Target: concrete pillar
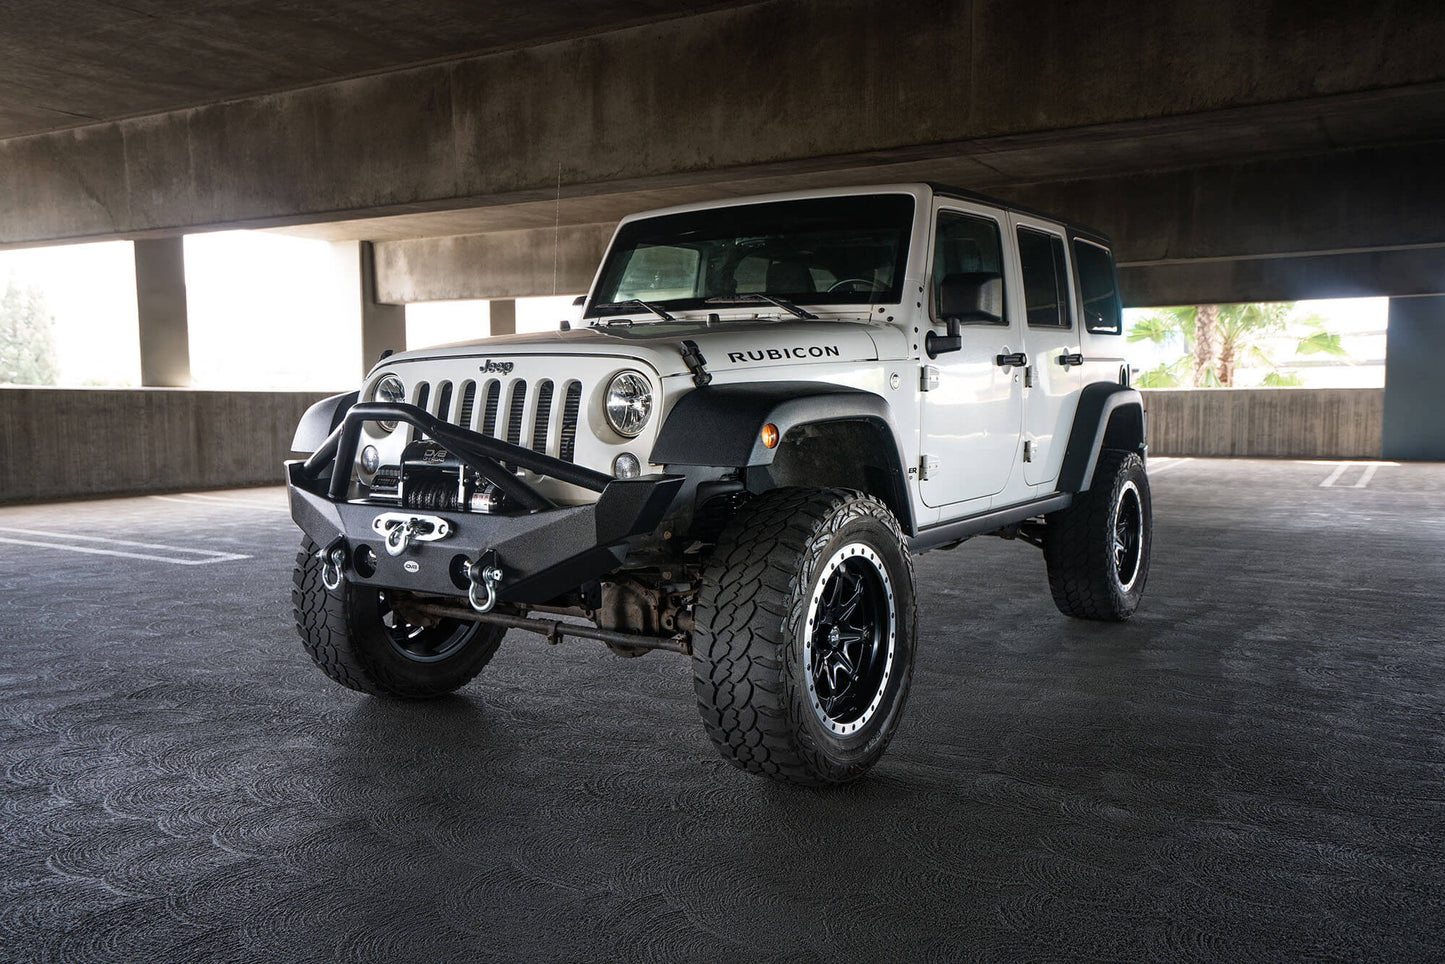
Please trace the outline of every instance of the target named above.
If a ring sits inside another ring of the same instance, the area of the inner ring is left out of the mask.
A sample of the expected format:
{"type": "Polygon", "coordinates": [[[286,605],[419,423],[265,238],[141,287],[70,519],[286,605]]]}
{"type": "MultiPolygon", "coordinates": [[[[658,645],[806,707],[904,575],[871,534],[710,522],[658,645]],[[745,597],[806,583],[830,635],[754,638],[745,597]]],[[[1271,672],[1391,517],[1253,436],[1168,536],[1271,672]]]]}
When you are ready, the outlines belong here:
{"type": "Polygon", "coordinates": [[[489,326],[489,334],[493,336],[511,334],[516,334],[516,304],[515,299],[494,299],[489,302],[490,321],[489,326]]]}
{"type": "Polygon", "coordinates": [[[360,263],[360,291],[362,338],[362,375],[370,371],[385,350],[402,351],[406,350],[406,325],[404,305],[378,303],[377,296],[373,242],[363,241],[358,244],[360,263]]]}
{"type": "Polygon", "coordinates": [[[1442,362],[1445,358],[1445,295],[1392,298],[1389,305],[1381,457],[1394,460],[1445,460],[1445,379],[1441,375],[1442,362]]]}
{"type": "Polygon", "coordinates": [[[142,385],[148,387],[189,387],[191,383],[183,236],[139,241],[133,242],[135,271],[142,385]]]}

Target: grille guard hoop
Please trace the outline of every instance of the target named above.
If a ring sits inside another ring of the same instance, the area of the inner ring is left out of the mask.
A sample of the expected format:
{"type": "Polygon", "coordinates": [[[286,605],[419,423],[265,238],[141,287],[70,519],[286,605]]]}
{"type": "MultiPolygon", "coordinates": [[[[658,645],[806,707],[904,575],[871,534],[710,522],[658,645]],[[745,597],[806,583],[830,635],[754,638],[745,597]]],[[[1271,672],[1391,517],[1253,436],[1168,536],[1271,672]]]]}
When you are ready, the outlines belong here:
{"type": "Polygon", "coordinates": [[[304,463],[304,474],[311,479],[318,479],[328,466],[332,467],[327,495],[333,500],[344,500],[351,482],[351,467],[355,460],[362,424],[367,421],[396,421],[411,424],[447,449],[465,465],[498,487],[510,498],[533,512],[557,506],[503,466],[502,461],[600,494],[613,480],[611,476],[448,423],[411,404],[370,402],[352,405],[342,423],[304,463]]]}

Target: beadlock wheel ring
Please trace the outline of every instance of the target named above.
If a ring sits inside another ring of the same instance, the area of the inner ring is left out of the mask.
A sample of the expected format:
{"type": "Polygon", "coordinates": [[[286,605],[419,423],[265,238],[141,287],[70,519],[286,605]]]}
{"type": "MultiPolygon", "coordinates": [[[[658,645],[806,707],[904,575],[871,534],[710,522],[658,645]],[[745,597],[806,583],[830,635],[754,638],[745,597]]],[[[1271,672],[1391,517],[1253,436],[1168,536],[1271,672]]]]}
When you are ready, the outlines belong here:
{"type": "Polygon", "coordinates": [[[811,596],[802,641],[804,675],[808,701],[818,721],[832,734],[845,737],[857,732],[871,721],[883,703],[893,672],[896,649],[897,605],[893,585],[881,557],[868,545],[854,541],[837,550],[823,567],[811,596]]]}
{"type": "Polygon", "coordinates": [[[1123,592],[1129,592],[1138,578],[1142,556],[1143,532],[1143,512],[1141,496],[1135,483],[1131,479],[1121,488],[1113,514],[1111,549],[1114,576],[1123,592]]]}

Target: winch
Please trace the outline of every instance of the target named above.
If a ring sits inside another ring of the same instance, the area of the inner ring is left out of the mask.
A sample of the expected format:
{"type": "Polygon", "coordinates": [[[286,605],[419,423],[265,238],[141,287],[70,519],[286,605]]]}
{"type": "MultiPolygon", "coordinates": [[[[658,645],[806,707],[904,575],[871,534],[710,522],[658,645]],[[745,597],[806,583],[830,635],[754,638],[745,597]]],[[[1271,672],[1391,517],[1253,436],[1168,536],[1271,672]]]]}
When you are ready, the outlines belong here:
{"type": "MultiPolygon", "coordinates": [[[[419,439],[409,443],[403,451],[398,477],[397,499],[404,508],[432,512],[467,512],[496,513],[508,508],[507,500],[498,488],[463,465],[457,458],[436,442],[426,439],[419,439]]],[[[384,466],[378,477],[387,471],[384,466]]]]}

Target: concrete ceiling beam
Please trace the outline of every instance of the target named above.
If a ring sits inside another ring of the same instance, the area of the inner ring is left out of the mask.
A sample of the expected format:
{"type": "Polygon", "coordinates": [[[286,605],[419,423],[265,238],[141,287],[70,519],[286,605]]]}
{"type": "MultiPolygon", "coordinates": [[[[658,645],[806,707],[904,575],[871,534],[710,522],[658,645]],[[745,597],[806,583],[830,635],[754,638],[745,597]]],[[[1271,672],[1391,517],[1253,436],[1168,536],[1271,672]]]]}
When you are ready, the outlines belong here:
{"type": "MultiPolygon", "coordinates": [[[[1166,4],[1137,0],[1108,5],[932,1],[902,16],[889,0],[795,0],[734,7],[572,39],[135,118],[0,141],[0,245],[19,245],[244,226],[283,225],[515,204],[532,212],[530,225],[549,202],[637,192],[707,190],[719,181],[812,180],[866,167],[902,166],[955,171],[961,184],[991,189],[1057,176],[1165,169],[1187,163],[1419,138],[1441,128],[1445,24],[1431,5],[1398,0],[1332,7],[1331,16],[1302,17],[1287,0],[1217,0],[1166,4]]],[[[595,212],[568,214],[583,223],[604,220],[595,212]]]]}

